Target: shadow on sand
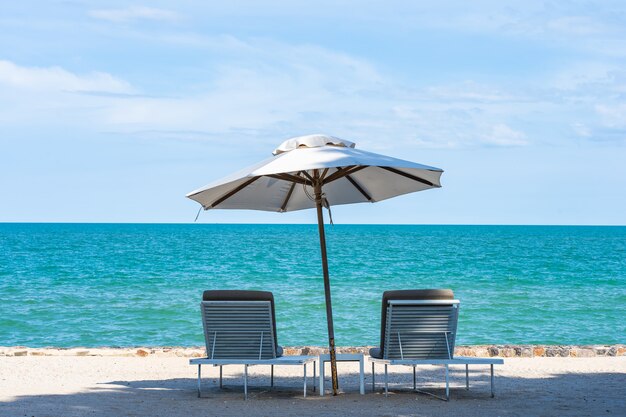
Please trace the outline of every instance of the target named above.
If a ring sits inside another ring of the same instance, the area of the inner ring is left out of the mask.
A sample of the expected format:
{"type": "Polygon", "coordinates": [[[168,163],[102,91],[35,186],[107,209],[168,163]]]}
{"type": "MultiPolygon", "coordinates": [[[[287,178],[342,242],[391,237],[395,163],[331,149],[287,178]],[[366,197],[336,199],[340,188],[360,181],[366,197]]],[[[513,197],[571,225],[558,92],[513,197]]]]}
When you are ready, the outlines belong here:
{"type": "MultiPolygon", "coordinates": [[[[341,388],[346,392],[336,398],[328,394],[322,397],[312,391],[312,382],[306,399],[302,395],[302,377],[276,377],[274,389],[269,387],[269,375],[249,377],[249,401],[243,401],[243,380],[241,375],[224,379],[224,388],[220,389],[214,372],[203,380],[202,398],[197,397],[196,378],[153,380],[102,381],[97,388],[71,394],[56,395],[20,396],[0,404],[0,416],[172,416],[250,415],[259,416],[305,415],[412,416],[443,415],[470,416],[561,416],[565,415],[594,416],[626,415],[626,373],[575,373],[555,374],[547,378],[524,378],[496,376],[496,397],[491,399],[488,372],[470,369],[470,391],[465,390],[464,369],[451,369],[451,401],[447,402],[411,391],[412,377],[410,369],[408,373],[390,375],[390,395],[386,399],[382,393],[382,375],[377,373],[377,391],[372,393],[371,374],[366,374],[366,396],[358,395],[358,374],[340,373],[341,388]]],[[[418,387],[443,396],[443,371],[434,368],[418,371],[418,387]]]]}

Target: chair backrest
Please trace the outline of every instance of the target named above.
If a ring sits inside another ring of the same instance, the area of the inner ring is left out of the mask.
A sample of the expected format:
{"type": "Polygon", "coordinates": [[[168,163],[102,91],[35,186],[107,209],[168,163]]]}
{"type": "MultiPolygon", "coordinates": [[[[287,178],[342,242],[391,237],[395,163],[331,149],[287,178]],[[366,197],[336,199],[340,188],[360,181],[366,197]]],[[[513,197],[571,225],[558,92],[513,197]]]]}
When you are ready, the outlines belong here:
{"type": "Polygon", "coordinates": [[[381,346],[384,359],[426,360],[431,359],[453,359],[460,301],[453,299],[452,290],[407,290],[386,292],[383,297],[384,308],[381,346]]]}
{"type": "Polygon", "coordinates": [[[273,296],[270,292],[254,291],[205,291],[201,305],[201,309],[207,354],[208,359],[252,359],[257,360],[276,358],[276,338],[273,305],[273,296]]]}

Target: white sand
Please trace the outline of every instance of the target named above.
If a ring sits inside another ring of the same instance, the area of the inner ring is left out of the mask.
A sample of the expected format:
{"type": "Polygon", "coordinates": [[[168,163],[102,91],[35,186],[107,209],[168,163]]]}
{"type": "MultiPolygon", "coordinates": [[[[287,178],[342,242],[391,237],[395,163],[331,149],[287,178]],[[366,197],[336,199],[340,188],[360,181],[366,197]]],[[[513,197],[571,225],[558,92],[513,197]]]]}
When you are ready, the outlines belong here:
{"type": "MultiPolygon", "coordinates": [[[[626,416],[626,357],[566,358],[506,358],[505,365],[496,367],[496,398],[489,398],[488,366],[471,368],[471,387],[469,391],[464,390],[464,371],[461,366],[454,370],[450,403],[410,391],[412,380],[409,367],[390,367],[393,394],[386,398],[379,391],[371,393],[370,364],[366,362],[366,396],[358,395],[357,371],[358,365],[354,363],[339,363],[340,387],[346,392],[338,397],[321,397],[311,391],[306,399],[302,397],[302,369],[298,367],[276,367],[276,387],[269,391],[269,367],[251,367],[250,399],[243,401],[242,366],[225,367],[225,389],[217,388],[217,368],[204,367],[203,398],[196,398],[196,368],[188,364],[188,358],[154,357],[0,357],[0,416],[173,416],[249,415],[253,416],[294,415],[416,416],[437,415],[472,416],[626,416]]],[[[441,368],[418,367],[418,384],[442,395],[443,372],[441,368]]],[[[377,373],[377,382],[382,382],[382,375],[377,373]]]]}

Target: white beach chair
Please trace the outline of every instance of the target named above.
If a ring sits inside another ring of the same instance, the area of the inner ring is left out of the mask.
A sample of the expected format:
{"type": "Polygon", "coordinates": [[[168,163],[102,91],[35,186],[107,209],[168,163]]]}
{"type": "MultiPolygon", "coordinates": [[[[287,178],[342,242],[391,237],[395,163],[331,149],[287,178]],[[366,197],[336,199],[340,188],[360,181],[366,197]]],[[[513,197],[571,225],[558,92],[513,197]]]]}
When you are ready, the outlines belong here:
{"type": "Polygon", "coordinates": [[[315,368],[316,356],[282,356],[283,350],[277,343],[273,293],[262,291],[212,290],[204,292],[201,307],[207,357],[190,359],[190,365],[198,365],[198,397],[201,393],[201,365],[212,365],[219,368],[219,383],[222,388],[222,367],[226,365],[243,365],[244,375],[244,398],[247,399],[248,387],[248,365],[267,365],[271,366],[270,387],[274,385],[274,365],[303,365],[304,389],[304,397],[307,392],[307,384],[306,365],[313,362],[313,388],[315,392],[315,368]]]}
{"type": "Polygon", "coordinates": [[[458,315],[460,302],[454,299],[452,290],[400,290],[383,293],[380,348],[370,349],[370,360],[372,364],[372,389],[375,390],[375,363],[383,364],[385,368],[385,395],[388,396],[388,365],[401,365],[413,367],[413,390],[438,397],[433,394],[416,389],[416,365],[443,365],[445,369],[445,400],[449,400],[449,365],[465,365],[466,377],[466,389],[469,389],[469,365],[490,365],[491,375],[491,397],[495,396],[493,366],[505,362],[500,358],[488,358],[454,357],[454,351],[456,338],[458,315]]]}

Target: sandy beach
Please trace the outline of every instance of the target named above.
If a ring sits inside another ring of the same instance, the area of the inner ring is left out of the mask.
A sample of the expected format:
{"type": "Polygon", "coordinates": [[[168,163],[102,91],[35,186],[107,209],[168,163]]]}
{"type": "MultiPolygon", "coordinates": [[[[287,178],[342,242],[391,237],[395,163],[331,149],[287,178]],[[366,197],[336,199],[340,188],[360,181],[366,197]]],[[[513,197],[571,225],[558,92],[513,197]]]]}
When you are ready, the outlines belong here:
{"type": "Polygon", "coordinates": [[[114,417],[275,416],[626,417],[626,0],[390,1],[146,1],[42,0],[1,2],[0,25],[0,417],[114,417]]]}
{"type": "MultiPolygon", "coordinates": [[[[269,370],[259,366],[250,368],[250,399],[243,401],[242,370],[240,366],[224,367],[224,388],[220,390],[217,384],[217,369],[204,367],[202,399],[196,396],[196,369],[188,364],[188,358],[177,357],[65,356],[0,356],[0,415],[5,416],[184,416],[233,415],[267,416],[274,415],[302,415],[417,416],[440,415],[477,416],[583,416],[626,415],[626,356],[581,358],[561,357],[508,358],[503,366],[496,367],[496,398],[489,398],[488,366],[470,369],[470,391],[464,389],[464,372],[461,367],[452,370],[451,401],[445,402],[429,396],[411,392],[412,378],[408,368],[390,367],[391,396],[384,398],[381,384],[373,394],[371,387],[370,365],[366,361],[366,396],[358,395],[358,365],[354,363],[340,363],[339,371],[342,395],[334,398],[330,395],[322,397],[310,390],[306,399],[302,395],[301,367],[276,367],[275,388],[269,390],[269,370]]],[[[438,394],[442,393],[443,372],[441,368],[423,367],[418,371],[418,386],[438,394]]]]}

